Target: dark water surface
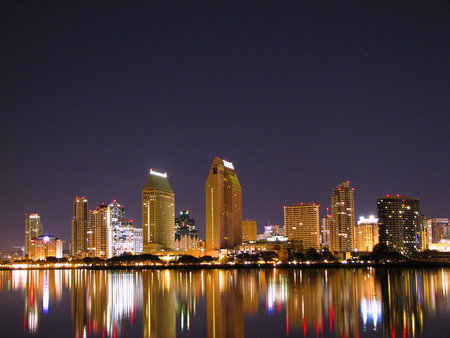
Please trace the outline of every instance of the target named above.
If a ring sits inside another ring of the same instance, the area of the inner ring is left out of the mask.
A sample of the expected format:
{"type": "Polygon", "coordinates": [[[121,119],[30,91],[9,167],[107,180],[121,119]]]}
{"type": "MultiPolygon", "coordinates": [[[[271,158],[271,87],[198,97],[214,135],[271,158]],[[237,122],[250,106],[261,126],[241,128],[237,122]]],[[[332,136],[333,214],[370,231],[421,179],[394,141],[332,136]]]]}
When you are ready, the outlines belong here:
{"type": "Polygon", "coordinates": [[[332,269],[192,270],[162,270],[110,271],[71,270],[0,271],[0,337],[169,337],[183,336],[216,338],[225,337],[401,337],[450,337],[450,269],[412,269],[349,268],[345,269],[332,269]]]}

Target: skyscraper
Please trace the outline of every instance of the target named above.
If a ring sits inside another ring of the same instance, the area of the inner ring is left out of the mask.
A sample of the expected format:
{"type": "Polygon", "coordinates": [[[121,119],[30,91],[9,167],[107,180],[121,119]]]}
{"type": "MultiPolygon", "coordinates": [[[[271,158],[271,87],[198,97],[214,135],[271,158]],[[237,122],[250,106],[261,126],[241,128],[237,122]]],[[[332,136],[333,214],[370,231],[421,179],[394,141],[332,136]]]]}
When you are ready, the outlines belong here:
{"type": "Polygon", "coordinates": [[[316,249],[320,249],[320,234],[319,205],[315,203],[301,203],[293,206],[284,206],[284,217],[286,238],[287,236],[290,241],[295,241],[302,242],[304,249],[312,248],[316,249]]]}
{"type": "Polygon", "coordinates": [[[330,250],[338,252],[349,252],[354,250],[354,229],[355,225],[354,206],[354,188],[350,188],[350,182],[347,181],[342,183],[332,191],[331,204],[331,210],[333,219],[330,231],[331,235],[330,250]]]}
{"type": "Polygon", "coordinates": [[[378,207],[379,229],[379,242],[387,245],[389,249],[408,255],[421,250],[421,220],[419,199],[410,197],[397,195],[395,196],[386,195],[386,196],[377,200],[378,207]]]}
{"type": "Polygon", "coordinates": [[[94,210],[89,210],[89,219],[87,231],[87,251],[90,257],[108,258],[112,257],[112,223],[111,210],[108,205],[103,203],[94,210]]]}
{"type": "Polygon", "coordinates": [[[42,235],[43,231],[43,226],[40,219],[40,215],[37,213],[33,213],[29,214],[27,213],[26,212],[24,221],[25,225],[25,235],[24,252],[24,256],[28,258],[29,252],[30,240],[39,236],[42,235]]]}
{"type": "Polygon", "coordinates": [[[355,250],[360,251],[372,251],[374,245],[379,244],[378,223],[378,219],[372,215],[368,218],[360,217],[355,228],[355,250]]]}
{"type": "Polygon", "coordinates": [[[189,210],[180,211],[179,217],[175,218],[175,237],[174,248],[178,250],[192,250],[198,248],[198,232],[195,228],[195,220],[189,217],[189,210]]]}
{"type": "Polygon", "coordinates": [[[115,200],[108,205],[111,212],[112,241],[112,256],[119,256],[125,253],[134,253],[134,233],[133,220],[125,220],[125,210],[124,206],[120,204],[115,200]]]}
{"type": "Polygon", "coordinates": [[[74,257],[76,255],[81,256],[85,254],[86,248],[86,234],[88,223],[88,200],[84,197],[75,197],[73,204],[72,234],[72,240],[71,253],[74,257]]]}
{"type": "Polygon", "coordinates": [[[256,241],[257,239],[257,225],[256,221],[250,220],[245,220],[247,221],[242,221],[242,242],[249,242],[256,241]]]}
{"type": "Polygon", "coordinates": [[[215,156],[205,185],[205,203],[206,225],[206,251],[232,248],[237,245],[241,244],[242,238],[242,194],[241,187],[232,163],[221,159],[215,156]]]}
{"type": "Polygon", "coordinates": [[[146,253],[153,251],[164,250],[169,250],[173,248],[175,227],[175,195],[168,180],[166,173],[159,173],[151,169],[145,186],[142,191],[142,215],[143,237],[143,252],[146,253]]]}

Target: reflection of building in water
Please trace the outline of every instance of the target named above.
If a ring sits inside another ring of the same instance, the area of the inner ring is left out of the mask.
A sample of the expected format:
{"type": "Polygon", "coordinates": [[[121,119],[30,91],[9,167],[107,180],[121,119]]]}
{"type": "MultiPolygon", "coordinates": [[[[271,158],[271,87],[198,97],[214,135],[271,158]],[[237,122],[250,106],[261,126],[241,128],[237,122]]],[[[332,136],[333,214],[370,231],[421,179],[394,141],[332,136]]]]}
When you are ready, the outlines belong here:
{"type": "Polygon", "coordinates": [[[143,271],[143,337],[163,337],[167,338],[176,337],[176,294],[175,290],[171,288],[173,281],[173,272],[170,270],[158,270],[154,271],[143,271]]]}
{"type": "Polygon", "coordinates": [[[244,337],[244,323],[243,302],[242,289],[239,288],[238,281],[240,270],[210,270],[206,272],[206,290],[207,312],[207,330],[209,338],[235,338],[244,337]]]}

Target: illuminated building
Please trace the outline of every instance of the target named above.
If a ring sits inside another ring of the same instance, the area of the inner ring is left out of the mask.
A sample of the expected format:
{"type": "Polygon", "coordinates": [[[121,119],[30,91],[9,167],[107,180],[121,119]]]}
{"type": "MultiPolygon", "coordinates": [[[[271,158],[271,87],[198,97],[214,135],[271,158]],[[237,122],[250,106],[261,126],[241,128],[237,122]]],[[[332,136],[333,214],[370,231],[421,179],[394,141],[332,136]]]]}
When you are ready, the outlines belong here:
{"type": "Polygon", "coordinates": [[[58,238],[51,235],[42,235],[37,237],[33,238],[29,241],[29,252],[28,257],[33,260],[44,260],[48,257],[52,257],[61,258],[63,257],[62,252],[62,241],[58,238]]]}
{"type": "Polygon", "coordinates": [[[94,210],[89,210],[89,219],[87,233],[87,252],[90,257],[108,258],[112,258],[112,224],[111,209],[106,204],[102,204],[94,210]]]}
{"type": "Polygon", "coordinates": [[[319,205],[315,203],[301,203],[291,206],[284,206],[284,225],[287,238],[291,241],[295,241],[302,242],[304,249],[312,248],[316,249],[320,249],[320,233],[319,210],[319,205]]]}
{"type": "Polygon", "coordinates": [[[125,215],[124,206],[120,204],[115,200],[109,204],[109,208],[111,213],[112,241],[112,256],[119,256],[125,253],[134,253],[134,232],[133,221],[124,219],[125,215]]]}
{"type": "Polygon", "coordinates": [[[29,214],[27,213],[26,212],[24,221],[25,223],[25,234],[24,253],[25,257],[29,257],[29,249],[30,241],[31,239],[39,236],[42,235],[43,231],[43,226],[40,219],[40,215],[37,213],[33,213],[29,214]]]}
{"type": "Polygon", "coordinates": [[[257,239],[257,225],[256,221],[248,220],[244,221],[242,221],[242,242],[247,242],[256,241],[257,239]]]}
{"type": "Polygon", "coordinates": [[[450,226],[449,219],[447,218],[431,218],[427,220],[428,232],[430,240],[430,243],[439,243],[442,241],[440,240],[445,240],[450,239],[450,226]]]}
{"type": "Polygon", "coordinates": [[[157,172],[151,169],[145,186],[142,192],[142,212],[143,234],[143,252],[146,253],[163,249],[168,250],[172,249],[174,244],[175,212],[175,195],[171,187],[166,174],[157,172]]]}
{"type": "Polygon", "coordinates": [[[195,227],[195,220],[189,217],[189,210],[180,211],[180,215],[175,220],[175,237],[174,248],[177,250],[194,250],[198,248],[198,233],[195,227]]]}
{"type": "Polygon", "coordinates": [[[331,236],[330,251],[341,252],[346,252],[353,251],[354,247],[354,229],[355,225],[354,206],[354,188],[350,188],[350,182],[347,181],[342,183],[332,191],[331,203],[332,221],[330,232],[331,236]]]}
{"type": "Polygon", "coordinates": [[[400,195],[394,196],[385,195],[387,196],[377,200],[378,206],[379,230],[379,242],[387,245],[389,249],[408,255],[414,252],[421,250],[421,221],[419,200],[415,198],[400,195]]]}
{"type": "Polygon", "coordinates": [[[141,254],[143,251],[143,245],[142,232],[142,228],[134,228],[134,253],[137,254],[141,254]]]}
{"type": "Polygon", "coordinates": [[[72,239],[71,254],[74,256],[83,256],[86,250],[86,233],[88,225],[88,200],[84,197],[75,197],[73,204],[73,208],[72,231],[72,239]]]}
{"type": "Polygon", "coordinates": [[[374,245],[378,244],[379,240],[378,229],[378,219],[372,215],[368,218],[360,217],[355,228],[355,250],[360,251],[372,251],[374,245]]]}
{"type": "Polygon", "coordinates": [[[332,216],[328,212],[329,209],[327,207],[327,214],[326,216],[322,218],[321,227],[321,246],[323,247],[327,247],[329,248],[331,240],[331,228],[333,223],[333,219],[332,216]]]}
{"type": "Polygon", "coordinates": [[[232,248],[242,242],[242,194],[241,187],[232,163],[221,159],[215,156],[205,185],[205,203],[206,225],[206,250],[208,251],[232,248]]]}

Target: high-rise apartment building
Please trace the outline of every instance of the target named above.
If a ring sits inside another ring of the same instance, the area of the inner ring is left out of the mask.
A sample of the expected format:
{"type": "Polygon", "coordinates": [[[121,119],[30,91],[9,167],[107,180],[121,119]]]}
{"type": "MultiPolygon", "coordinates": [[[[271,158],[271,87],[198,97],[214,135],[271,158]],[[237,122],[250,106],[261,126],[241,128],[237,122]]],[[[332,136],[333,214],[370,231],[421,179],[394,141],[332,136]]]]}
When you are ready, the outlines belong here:
{"type": "Polygon", "coordinates": [[[61,240],[51,235],[40,235],[30,240],[29,247],[29,258],[33,260],[44,260],[48,257],[52,257],[61,258],[63,257],[62,249],[63,245],[61,240]]]}
{"type": "Polygon", "coordinates": [[[322,218],[321,223],[321,246],[323,247],[330,248],[331,236],[331,228],[333,224],[333,220],[332,216],[329,212],[329,208],[327,208],[327,212],[325,217],[322,218]]]}
{"type": "Polygon", "coordinates": [[[257,239],[257,225],[256,221],[250,220],[245,220],[247,221],[242,221],[242,242],[249,242],[256,241],[257,239]]]}
{"type": "Polygon", "coordinates": [[[205,203],[206,225],[206,250],[211,250],[230,249],[242,243],[242,195],[241,186],[232,163],[217,157],[213,160],[205,186],[205,203]]]}
{"type": "Polygon", "coordinates": [[[354,250],[354,230],[355,226],[354,205],[354,188],[350,188],[350,182],[348,181],[342,183],[332,191],[331,203],[332,223],[330,231],[330,250],[337,252],[349,252],[354,250]]]}
{"type": "Polygon", "coordinates": [[[198,232],[195,228],[195,220],[189,217],[189,210],[185,210],[180,212],[179,216],[175,220],[175,237],[174,248],[177,250],[193,250],[197,249],[199,244],[198,237],[198,232]]]}
{"type": "Polygon", "coordinates": [[[72,233],[72,237],[71,254],[74,256],[83,256],[86,250],[86,233],[88,225],[88,200],[84,197],[75,197],[73,204],[73,217],[71,227],[72,233]]]}
{"type": "Polygon", "coordinates": [[[391,250],[400,252],[405,255],[409,255],[414,252],[420,251],[422,242],[421,239],[421,225],[420,204],[418,199],[410,197],[397,195],[395,196],[386,195],[386,196],[377,200],[378,207],[379,229],[379,237],[380,243],[386,244],[391,250]]]}
{"type": "Polygon", "coordinates": [[[134,230],[133,221],[125,219],[125,211],[124,206],[120,204],[115,200],[109,204],[109,208],[111,213],[112,241],[112,256],[119,256],[125,253],[134,253],[134,230]]]}
{"type": "Polygon", "coordinates": [[[378,244],[379,240],[378,227],[378,219],[372,215],[367,218],[360,217],[355,228],[355,250],[360,251],[367,252],[373,250],[374,245],[378,244]]]}
{"type": "Polygon", "coordinates": [[[102,204],[94,210],[89,210],[89,219],[87,231],[87,245],[86,249],[89,256],[103,258],[103,259],[112,257],[112,223],[111,210],[108,205],[102,204]]]}
{"type": "Polygon", "coordinates": [[[174,245],[175,219],[175,195],[168,180],[166,173],[159,173],[151,169],[145,186],[142,191],[142,214],[143,236],[143,252],[148,253],[153,251],[166,250],[172,249],[174,245]]]}
{"type": "Polygon", "coordinates": [[[291,206],[284,206],[284,225],[287,238],[291,241],[301,242],[304,249],[312,248],[316,249],[320,249],[320,234],[319,205],[315,203],[301,203],[291,206]]]}
{"type": "Polygon", "coordinates": [[[25,216],[24,220],[25,226],[25,235],[24,252],[24,256],[28,258],[29,254],[30,240],[39,236],[42,235],[43,231],[43,226],[41,222],[40,215],[37,213],[26,213],[25,216]]]}

